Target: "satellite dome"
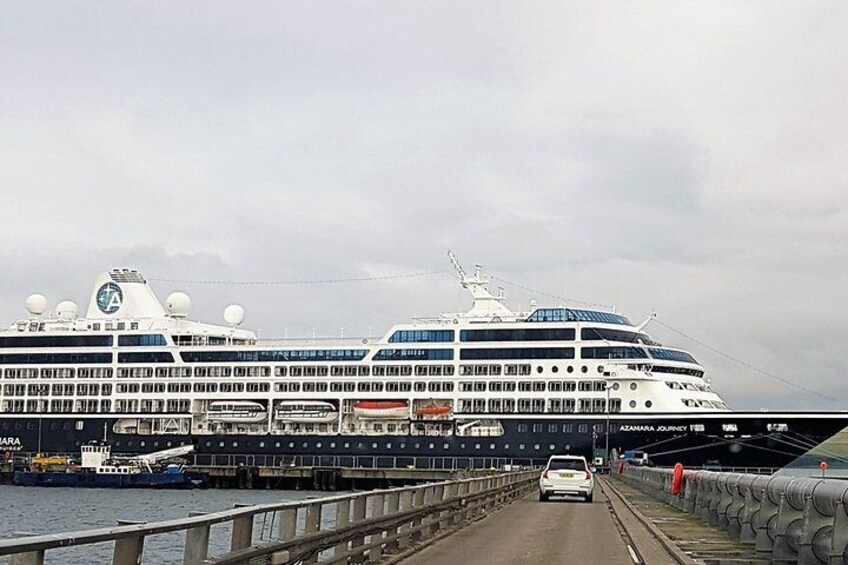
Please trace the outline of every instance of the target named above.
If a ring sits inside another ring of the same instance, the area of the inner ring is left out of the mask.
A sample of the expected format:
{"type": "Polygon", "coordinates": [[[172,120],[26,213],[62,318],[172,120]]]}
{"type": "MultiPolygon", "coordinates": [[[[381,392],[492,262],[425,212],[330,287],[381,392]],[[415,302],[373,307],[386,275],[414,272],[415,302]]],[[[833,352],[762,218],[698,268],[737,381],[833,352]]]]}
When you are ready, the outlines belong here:
{"type": "Polygon", "coordinates": [[[245,313],[243,307],[236,304],[232,304],[227,306],[224,310],[224,320],[232,326],[238,326],[243,322],[245,313]]]}
{"type": "Polygon", "coordinates": [[[191,308],[191,300],[189,296],[182,292],[173,292],[166,298],[166,307],[169,314],[175,318],[186,318],[188,315],[191,308]]]}
{"type": "Polygon", "coordinates": [[[74,320],[78,317],[79,311],[77,304],[71,301],[61,301],[56,307],[56,316],[61,320],[66,321],[70,321],[74,320]]]}
{"type": "Polygon", "coordinates": [[[34,316],[39,316],[44,313],[47,304],[47,300],[45,296],[40,294],[32,294],[27,297],[25,304],[27,311],[34,316]]]}

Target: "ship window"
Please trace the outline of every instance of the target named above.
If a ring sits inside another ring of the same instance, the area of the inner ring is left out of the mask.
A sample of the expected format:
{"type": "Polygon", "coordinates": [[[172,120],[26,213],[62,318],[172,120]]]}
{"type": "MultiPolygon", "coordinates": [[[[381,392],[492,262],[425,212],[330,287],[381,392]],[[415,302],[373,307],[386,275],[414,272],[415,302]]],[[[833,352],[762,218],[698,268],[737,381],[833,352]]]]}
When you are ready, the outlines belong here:
{"type": "Polygon", "coordinates": [[[531,322],[593,322],[622,325],[632,325],[630,321],[625,317],[620,315],[607,312],[561,308],[540,308],[535,311],[528,317],[526,321],[531,322]]]}
{"type": "Polygon", "coordinates": [[[648,356],[642,348],[625,346],[620,346],[616,347],[583,347],[581,350],[581,358],[586,359],[639,359],[648,358],[648,356]]]}
{"type": "Polygon", "coordinates": [[[648,345],[659,345],[644,333],[639,333],[615,329],[599,328],[585,328],[581,330],[581,338],[585,341],[597,341],[642,343],[648,345]]]}
{"type": "Polygon", "coordinates": [[[174,363],[174,358],[170,352],[161,352],[155,351],[153,352],[123,352],[118,354],[118,359],[119,363],[174,363]]]}
{"type": "Polygon", "coordinates": [[[634,390],[633,391],[637,390],[638,385],[636,384],[638,383],[632,382],[634,383],[630,383],[630,390],[634,390]]]}
{"type": "Polygon", "coordinates": [[[697,364],[697,362],[689,353],[661,348],[650,348],[649,351],[653,358],[662,360],[683,362],[697,364]]]}
{"type": "Polygon", "coordinates": [[[120,335],[118,338],[118,346],[166,346],[167,344],[164,334],[133,334],[131,335],[120,335]]]}
{"type": "Polygon", "coordinates": [[[631,400],[629,403],[630,408],[636,408],[637,404],[635,400],[631,400]]]}
{"type": "Polygon", "coordinates": [[[390,343],[413,343],[436,342],[453,342],[455,334],[453,330],[402,330],[394,332],[389,340],[390,343]]]}
{"type": "Polygon", "coordinates": [[[0,348],[40,348],[63,347],[107,347],[112,346],[113,341],[111,335],[91,336],[80,335],[76,336],[12,336],[0,337],[0,348]]]}
{"type": "Polygon", "coordinates": [[[404,361],[451,360],[455,357],[453,349],[381,349],[374,355],[373,360],[378,361],[404,361]]]}
{"type": "MultiPolygon", "coordinates": [[[[473,349],[462,349],[460,352],[460,359],[465,360],[501,360],[524,359],[574,359],[574,348],[475,348],[473,349]]],[[[529,375],[529,366],[527,366],[527,370],[529,375]]]]}
{"type": "Polygon", "coordinates": [[[586,423],[582,424],[579,424],[578,427],[578,433],[584,433],[582,434],[588,433],[588,424],[584,424],[586,423]]]}
{"type": "Polygon", "coordinates": [[[567,328],[561,328],[541,329],[533,328],[531,329],[497,329],[475,330],[462,330],[460,333],[460,340],[464,342],[521,341],[570,341],[575,339],[575,329],[567,328]]]}

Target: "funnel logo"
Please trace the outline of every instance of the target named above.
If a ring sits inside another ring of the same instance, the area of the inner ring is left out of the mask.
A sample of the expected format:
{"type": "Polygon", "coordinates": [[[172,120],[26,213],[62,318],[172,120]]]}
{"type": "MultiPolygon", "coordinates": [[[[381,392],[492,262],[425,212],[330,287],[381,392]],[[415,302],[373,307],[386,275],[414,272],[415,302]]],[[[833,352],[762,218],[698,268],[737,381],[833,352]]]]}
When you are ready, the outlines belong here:
{"type": "Polygon", "coordinates": [[[122,291],[118,285],[111,282],[103,284],[98,290],[96,297],[98,307],[104,314],[113,314],[121,307],[123,299],[123,295],[122,291]]]}

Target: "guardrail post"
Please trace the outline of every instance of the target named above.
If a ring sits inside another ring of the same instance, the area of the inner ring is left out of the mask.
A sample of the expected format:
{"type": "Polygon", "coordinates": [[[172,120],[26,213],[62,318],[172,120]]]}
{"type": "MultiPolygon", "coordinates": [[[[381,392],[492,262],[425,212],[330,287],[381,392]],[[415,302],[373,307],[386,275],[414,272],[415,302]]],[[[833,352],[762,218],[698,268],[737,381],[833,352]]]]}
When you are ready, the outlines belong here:
{"type": "MultiPolygon", "coordinates": [[[[422,486],[418,486],[413,492],[412,508],[421,510],[425,502],[425,491],[426,487],[422,486]]],[[[412,531],[410,538],[414,541],[422,539],[423,534],[421,530],[412,531]]],[[[412,520],[412,527],[413,529],[421,525],[423,521],[423,517],[417,517],[412,520]]]]}
{"type": "MultiPolygon", "coordinates": [[[[44,565],[44,550],[15,554],[10,556],[9,565],[44,565]]],[[[13,532],[11,536],[16,538],[33,536],[37,534],[26,532],[13,532]]]]}
{"type": "MultiPolygon", "coordinates": [[[[232,520],[232,530],[230,552],[249,547],[252,542],[254,517],[252,514],[237,517],[232,520]]],[[[252,505],[237,503],[234,508],[248,507],[252,505]]]]}
{"type": "MultiPolygon", "coordinates": [[[[453,482],[442,488],[442,500],[452,500],[456,498],[457,494],[457,483],[453,482]]],[[[443,530],[450,527],[451,521],[448,517],[451,511],[450,509],[441,511],[440,515],[440,519],[438,527],[443,530]]]]}
{"type": "Polygon", "coordinates": [[[288,508],[278,512],[279,527],[277,537],[281,540],[291,540],[296,536],[297,516],[297,508],[288,508]]]}
{"type": "MultiPolygon", "coordinates": [[[[115,540],[112,565],[140,565],[143,551],[144,536],[142,535],[132,537],[119,539],[115,540]]],[[[145,522],[121,520],[117,520],[118,526],[142,524],[145,522]]]]}
{"type": "MultiPolygon", "coordinates": [[[[338,530],[346,526],[350,523],[350,499],[344,499],[336,503],[336,512],[335,529],[338,530]]],[[[336,545],[334,549],[334,555],[338,555],[347,551],[348,549],[348,542],[344,542],[336,545]]]]}
{"type": "MultiPolygon", "coordinates": [[[[367,500],[364,494],[354,498],[352,523],[355,524],[365,520],[367,509],[367,500]]],[[[364,545],[365,541],[365,536],[356,536],[351,542],[351,549],[364,545]]],[[[364,562],[364,554],[358,554],[351,558],[351,563],[360,563],[364,562]]]]}
{"type": "Polygon", "coordinates": [[[834,519],[832,537],[830,547],[828,554],[828,565],[842,565],[844,562],[843,557],[848,548],[848,505],[845,504],[845,500],[848,495],[847,491],[836,503],[834,511],[834,519]]]}
{"type": "MultiPolygon", "coordinates": [[[[208,556],[208,550],[210,535],[210,525],[200,525],[186,531],[183,565],[202,565],[208,556]]],[[[203,512],[190,512],[189,517],[203,516],[203,512]]]]}
{"type": "MultiPolygon", "coordinates": [[[[406,489],[400,493],[399,504],[400,511],[409,511],[413,506],[413,499],[414,495],[412,490],[406,489]]],[[[399,537],[398,541],[398,546],[399,550],[402,550],[409,546],[410,540],[410,536],[407,535],[399,537]]],[[[409,531],[412,522],[406,522],[401,525],[399,529],[401,533],[409,531]]]]}
{"type": "MultiPolygon", "coordinates": [[[[312,534],[318,532],[321,526],[321,517],[323,505],[319,502],[317,502],[306,505],[305,526],[305,534],[312,534]]],[[[304,565],[312,565],[318,563],[318,555],[320,552],[316,551],[314,554],[310,555],[303,560],[304,565]]]]}
{"type": "MultiPolygon", "coordinates": [[[[395,514],[399,511],[400,495],[396,490],[387,495],[387,505],[386,512],[390,515],[395,514]]],[[[397,540],[386,543],[386,551],[390,553],[396,550],[398,546],[397,540]]],[[[398,529],[394,529],[389,532],[390,536],[398,531],[398,529]]]]}
{"type": "MultiPolygon", "coordinates": [[[[372,501],[372,507],[371,516],[374,518],[381,518],[384,514],[384,504],[385,498],[383,494],[376,494],[371,497],[372,501]]],[[[370,549],[368,558],[369,562],[378,562],[382,557],[383,550],[382,543],[380,543],[370,549]]],[[[383,537],[383,532],[379,532],[371,535],[370,542],[376,542],[381,541],[383,537]]]]}

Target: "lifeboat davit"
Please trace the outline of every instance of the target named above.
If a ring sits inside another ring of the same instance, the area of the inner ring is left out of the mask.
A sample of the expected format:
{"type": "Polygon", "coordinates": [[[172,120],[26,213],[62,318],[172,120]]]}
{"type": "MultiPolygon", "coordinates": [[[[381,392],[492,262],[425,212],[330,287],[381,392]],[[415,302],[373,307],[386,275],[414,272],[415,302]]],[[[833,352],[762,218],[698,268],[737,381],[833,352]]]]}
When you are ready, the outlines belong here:
{"type": "Polygon", "coordinates": [[[407,419],[409,416],[409,409],[407,401],[357,401],[354,406],[354,415],[359,418],[382,419],[407,419]]]}
{"type": "Polygon", "coordinates": [[[439,405],[434,403],[428,405],[422,406],[417,409],[416,412],[419,416],[428,416],[430,417],[447,415],[451,413],[452,409],[450,405],[439,405]]]}

